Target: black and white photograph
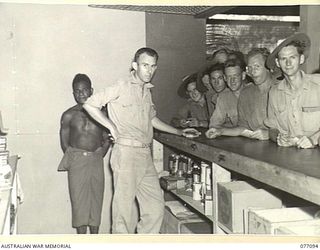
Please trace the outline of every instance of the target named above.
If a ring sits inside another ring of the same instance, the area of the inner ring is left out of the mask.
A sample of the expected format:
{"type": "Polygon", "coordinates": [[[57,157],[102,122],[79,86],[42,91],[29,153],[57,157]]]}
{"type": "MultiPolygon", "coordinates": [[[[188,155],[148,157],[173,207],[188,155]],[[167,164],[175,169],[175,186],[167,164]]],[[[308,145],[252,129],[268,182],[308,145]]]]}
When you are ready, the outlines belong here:
{"type": "Polygon", "coordinates": [[[301,248],[318,248],[320,232],[320,19],[320,4],[231,4],[223,5],[217,1],[204,5],[177,4],[161,5],[90,3],[38,3],[0,2],[0,207],[0,227],[2,235],[96,235],[152,235],[157,238],[175,235],[177,239],[185,236],[212,237],[260,237],[308,239],[301,248]]]}

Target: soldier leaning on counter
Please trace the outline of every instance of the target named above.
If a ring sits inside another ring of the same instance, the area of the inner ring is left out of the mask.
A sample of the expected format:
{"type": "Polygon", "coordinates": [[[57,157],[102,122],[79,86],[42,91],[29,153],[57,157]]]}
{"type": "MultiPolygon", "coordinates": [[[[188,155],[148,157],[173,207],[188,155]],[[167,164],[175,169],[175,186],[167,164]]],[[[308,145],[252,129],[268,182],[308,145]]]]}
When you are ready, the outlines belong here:
{"type": "Polygon", "coordinates": [[[279,83],[271,88],[269,96],[268,117],[264,122],[270,129],[270,139],[276,142],[280,146],[295,146],[299,148],[313,148],[318,143],[320,132],[320,74],[307,74],[302,71],[301,67],[308,57],[311,43],[309,37],[303,33],[298,33],[289,37],[279,44],[276,48],[270,55],[267,60],[267,66],[272,69],[275,65],[280,68],[284,76],[283,80],[279,81],[279,83]]]}
{"type": "MultiPolygon", "coordinates": [[[[269,138],[268,128],[263,124],[267,116],[268,94],[270,88],[274,83],[274,79],[268,69],[266,68],[265,63],[267,58],[270,53],[266,48],[253,48],[248,54],[248,63],[247,70],[249,75],[253,80],[253,84],[246,85],[241,91],[237,107],[238,113],[238,123],[236,127],[232,128],[220,128],[221,135],[230,136],[244,136],[253,139],[264,140],[268,140],[269,138]]],[[[207,134],[210,136],[210,129],[207,134]]],[[[211,131],[216,129],[212,128],[211,131]]],[[[213,136],[209,137],[213,139],[213,136]]]]}
{"type": "Polygon", "coordinates": [[[187,99],[187,103],[179,110],[177,115],[173,118],[171,122],[173,126],[186,128],[187,127],[201,127],[208,128],[209,120],[214,109],[214,104],[206,99],[205,92],[206,91],[205,86],[201,85],[199,81],[197,73],[194,73],[183,78],[182,83],[178,90],[178,94],[182,97],[187,99]]]}
{"type": "Polygon", "coordinates": [[[138,201],[140,214],[140,219],[137,225],[137,233],[159,233],[163,218],[164,210],[164,204],[163,195],[159,183],[158,175],[152,160],[150,147],[152,142],[153,134],[153,128],[155,128],[169,133],[186,136],[189,131],[198,132],[194,129],[189,128],[183,130],[177,129],[162,122],[156,115],[155,105],[153,104],[150,90],[153,86],[151,81],[157,69],[158,53],[154,50],[150,48],[141,48],[135,54],[132,64],[132,70],[128,76],[105,88],[105,90],[90,97],[83,106],[92,117],[104,126],[109,129],[115,142],[112,152],[111,159],[111,167],[113,171],[114,187],[114,193],[112,205],[112,233],[129,233],[129,226],[132,219],[132,209],[136,197],[138,201]],[[108,105],[109,120],[99,109],[107,103],[108,105]]]}
{"type": "Polygon", "coordinates": [[[238,101],[240,93],[244,86],[243,84],[245,80],[246,75],[244,65],[240,60],[236,59],[231,59],[226,61],[224,68],[224,73],[228,88],[230,88],[222,92],[218,95],[216,107],[210,119],[210,123],[209,125],[210,129],[206,133],[207,138],[214,138],[218,136],[222,135],[223,129],[224,128],[236,127],[238,123],[238,113],[237,109],[238,101]]]}

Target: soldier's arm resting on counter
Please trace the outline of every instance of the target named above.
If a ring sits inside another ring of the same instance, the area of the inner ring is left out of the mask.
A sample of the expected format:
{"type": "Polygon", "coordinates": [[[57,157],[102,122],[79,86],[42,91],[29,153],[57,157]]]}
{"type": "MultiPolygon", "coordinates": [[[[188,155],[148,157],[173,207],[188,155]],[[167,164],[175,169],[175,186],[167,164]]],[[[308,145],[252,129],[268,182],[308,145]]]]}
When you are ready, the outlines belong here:
{"type": "Polygon", "coordinates": [[[193,131],[198,131],[192,128],[187,128],[182,130],[180,129],[175,128],[161,121],[159,118],[155,117],[151,120],[151,121],[154,128],[155,128],[162,131],[174,134],[181,136],[186,136],[186,132],[193,131]]]}

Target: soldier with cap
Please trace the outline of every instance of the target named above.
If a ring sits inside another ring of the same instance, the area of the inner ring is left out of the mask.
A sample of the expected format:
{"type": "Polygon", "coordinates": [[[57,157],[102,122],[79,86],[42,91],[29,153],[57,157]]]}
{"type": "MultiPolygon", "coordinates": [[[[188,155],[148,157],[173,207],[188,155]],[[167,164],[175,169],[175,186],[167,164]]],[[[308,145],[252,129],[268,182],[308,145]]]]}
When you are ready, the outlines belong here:
{"type": "Polygon", "coordinates": [[[188,98],[187,103],[179,110],[177,115],[172,119],[172,124],[176,127],[203,127],[207,128],[209,124],[209,120],[214,108],[214,104],[206,99],[205,93],[205,86],[201,85],[198,81],[198,76],[196,72],[183,78],[182,83],[178,89],[178,93],[181,97],[188,98]]]}
{"type": "Polygon", "coordinates": [[[281,42],[269,56],[267,60],[267,67],[273,69],[275,65],[280,68],[283,74],[284,78],[278,82],[278,84],[272,87],[269,94],[268,116],[264,123],[270,128],[269,133],[270,139],[276,142],[280,146],[295,146],[299,148],[312,148],[317,145],[320,133],[320,74],[307,74],[301,70],[301,66],[306,60],[309,54],[310,44],[310,38],[305,33],[296,33],[281,42]]]}

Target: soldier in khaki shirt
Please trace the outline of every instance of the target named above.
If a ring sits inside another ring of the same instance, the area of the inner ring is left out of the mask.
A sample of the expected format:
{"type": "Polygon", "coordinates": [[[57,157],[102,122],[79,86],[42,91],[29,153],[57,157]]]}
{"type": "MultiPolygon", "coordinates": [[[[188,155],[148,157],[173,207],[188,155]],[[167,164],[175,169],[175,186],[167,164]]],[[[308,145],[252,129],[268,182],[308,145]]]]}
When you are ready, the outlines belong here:
{"type": "Polygon", "coordinates": [[[206,88],[198,82],[198,76],[196,72],[183,78],[182,83],[179,88],[178,91],[179,96],[187,99],[187,103],[183,106],[179,110],[176,116],[172,119],[171,123],[176,127],[184,127],[182,128],[191,127],[201,127],[208,128],[209,122],[214,106],[211,101],[206,99],[205,92],[206,88]]]}
{"type": "Polygon", "coordinates": [[[320,75],[316,74],[312,75],[304,73],[300,68],[307,58],[309,53],[310,43],[309,37],[303,33],[297,33],[283,41],[272,53],[267,60],[267,66],[272,69],[275,63],[280,68],[285,78],[271,88],[269,96],[268,117],[264,122],[270,129],[270,139],[276,142],[280,146],[295,146],[299,148],[312,148],[317,145],[320,133],[320,75]]]}
{"type": "Polygon", "coordinates": [[[132,65],[132,70],[130,75],[107,87],[102,92],[92,95],[83,106],[90,115],[109,130],[114,140],[115,144],[112,150],[111,161],[111,167],[113,171],[114,191],[112,206],[112,233],[129,233],[129,228],[132,218],[132,210],[136,197],[139,205],[140,219],[137,225],[137,233],[159,233],[163,218],[164,210],[164,204],[163,195],[161,190],[157,173],[151,157],[151,146],[153,135],[153,128],[170,133],[185,136],[187,136],[188,131],[198,132],[195,129],[189,128],[182,130],[174,128],[161,121],[156,115],[155,105],[153,103],[150,89],[154,85],[150,83],[157,69],[158,56],[157,52],[150,48],[141,48],[136,52],[132,65]],[[99,109],[107,103],[109,119],[99,109]]]}
{"type": "Polygon", "coordinates": [[[226,89],[219,94],[215,111],[213,113],[210,119],[210,129],[206,133],[207,138],[214,138],[222,134],[224,128],[228,128],[237,126],[238,122],[238,113],[237,108],[238,100],[240,93],[243,88],[243,82],[246,76],[245,70],[241,61],[236,59],[231,59],[226,62],[224,70],[225,78],[229,89],[226,89]]]}
{"type": "MultiPolygon", "coordinates": [[[[270,88],[273,83],[273,79],[269,71],[265,66],[265,61],[270,53],[267,49],[255,48],[248,53],[248,73],[255,83],[244,87],[240,94],[237,109],[238,107],[238,123],[236,127],[230,128],[224,128],[220,129],[221,135],[230,136],[244,136],[252,139],[265,140],[269,140],[269,135],[268,130],[263,123],[267,116],[267,107],[268,93],[270,88]]],[[[220,134],[216,133],[216,137],[220,134]]]]}

